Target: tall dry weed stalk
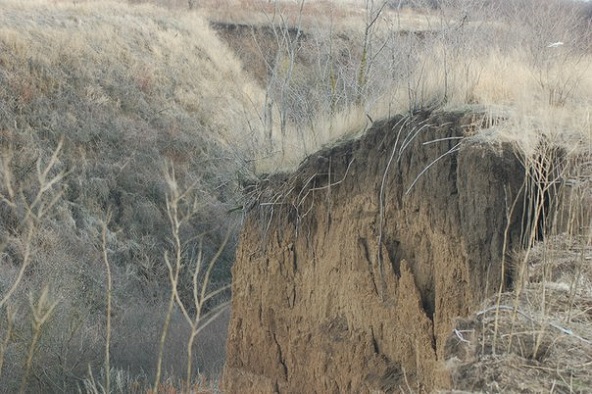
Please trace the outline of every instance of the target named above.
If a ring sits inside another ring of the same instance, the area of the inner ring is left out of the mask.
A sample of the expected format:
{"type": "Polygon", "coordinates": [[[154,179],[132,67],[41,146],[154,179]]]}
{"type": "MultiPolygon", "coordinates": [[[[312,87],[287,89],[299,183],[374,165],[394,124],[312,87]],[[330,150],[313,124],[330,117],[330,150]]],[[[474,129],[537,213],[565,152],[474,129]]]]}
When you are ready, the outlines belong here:
{"type": "Polygon", "coordinates": [[[108,224],[111,218],[111,212],[108,211],[106,219],[102,224],[101,239],[101,243],[103,262],[105,266],[106,278],[107,285],[106,290],[106,329],[104,365],[105,371],[105,393],[111,393],[111,369],[110,364],[111,356],[110,352],[111,340],[111,326],[112,304],[112,298],[113,284],[111,266],[108,258],[107,247],[107,238],[108,224]]]}
{"type": "Polygon", "coordinates": [[[7,305],[6,310],[6,324],[5,335],[2,341],[0,348],[0,375],[3,369],[5,357],[5,353],[8,346],[11,340],[11,336],[13,335],[14,323],[15,316],[13,311],[11,307],[7,305]]]}
{"type": "MultiPolygon", "coordinates": [[[[7,348],[13,336],[15,315],[11,302],[13,297],[20,287],[27,271],[34,260],[34,240],[41,230],[42,223],[62,197],[63,191],[61,183],[67,173],[61,167],[60,162],[64,141],[62,137],[50,157],[46,159],[39,157],[35,162],[36,183],[32,194],[28,193],[22,186],[24,180],[15,175],[16,159],[15,152],[10,144],[5,145],[3,150],[0,171],[1,181],[3,188],[0,192],[0,202],[10,209],[16,224],[15,233],[20,235],[22,241],[21,246],[20,265],[14,279],[0,299],[0,311],[6,319],[7,327],[0,351],[0,373],[3,367],[7,348]]],[[[29,294],[29,305],[31,314],[32,336],[28,349],[23,371],[19,392],[25,392],[33,364],[34,358],[43,329],[57,306],[58,301],[50,301],[48,286],[42,289],[36,300],[33,294],[29,294]]],[[[2,250],[7,246],[3,243],[2,250]]]]}
{"type": "Polygon", "coordinates": [[[23,394],[27,392],[27,384],[31,371],[33,360],[40,337],[42,333],[43,326],[48,322],[55,308],[58,304],[58,301],[50,301],[48,289],[46,286],[41,292],[41,293],[37,300],[34,299],[33,295],[30,295],[30,307],[32,314],[32,328],[33,334],[28,351],[19,393],[23,394]]]}
{"type": "Polygon", "coordinates": [[[1,171],[2,181],[5,191],[0,194],[0,200],[13,210],[18,219],[19,227],[18,231],[24,234],[24,250],[22,254],[22,263],[15,279],[8,291],[4,293],[0,301],[0,309],[4,308],[7,303],[19,286],[32,259],[32,240],[39,230],[39,224],[61,198],[63,193],[60,183],[66,175],[66,171],[57,169],[59,165],[59,159],[63,146],[64,141],[62,137],[48,161],[44,163],[41,157],[36,160],[36,177],[37,183],[36,192],[32,198],[26,195],[24,190],[19,189],[18,185],[21,181],[13,176],[14,151],[10,147],[2,155],[2,166],[1,171]]]}
{"type": "MultiPolygon", "coordinates": [[[[204,260],[203,237],[199,244],[196,261],[192,261],[184,255],[185,245],[182,239],[182,227],[195,217],[199,210],[200,203],[199,197],[196,193],[198,185],[197,181],[185,187],[180,186],[175,173],[175,169],[173,163],[167,162],[164,169],[164,178],[168,187],[168,192],[166,198],[166,210],[171,229],[172,255],[167,250],[164,255],[164,261],[168,270],[170,285],[170,296],[159,346],[157,366],[153,391],[158,393],[162,371],[162,364],[163,354],[170,323],[175,306],[180,310],[185,320],[190,327],[190,333],[187,343],[187,354],[185,387],[189,390],[194,379],[193,362],[193,350],[195,342],[200,332],[222,314],[229,306],[229,301],[219,303],[210,309],[206,311],[207,304],[230,288],[230,284],[212,288],[211,283],[213,270],[229,240],[231,235],[231,229],[227,230],[224,240],[218,246],[217,250],[208,263],[204,260]],[[191,290],[192,302],[183,299],[179,293],[179,285],[181,273],[191,270],[191,290]]],[[[195,235],[191,239],[201,236],[195,235]]]]}

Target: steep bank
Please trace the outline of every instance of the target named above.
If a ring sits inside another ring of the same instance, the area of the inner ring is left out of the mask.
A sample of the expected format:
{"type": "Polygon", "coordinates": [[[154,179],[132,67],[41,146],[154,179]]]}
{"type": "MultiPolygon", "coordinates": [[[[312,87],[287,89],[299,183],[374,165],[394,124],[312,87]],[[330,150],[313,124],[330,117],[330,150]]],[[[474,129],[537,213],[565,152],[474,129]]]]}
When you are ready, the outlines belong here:
{"type": "Polygon", "coordinates": [[[524,180],[524,169],[510,147],[486,140],[474,132],[482,127],[483,115],[459,112],[398,117],[375,125],[364,137],[312,155],[295,174],[277,175],[251,188],[252,206],[247,212],[233,273],[233,314],[230,325],[224,381],[226,392],[351,392],[388,391],[409,385],[417,392],[451,385],[449,375],[443,368],[444,346],[452,328],[452,319],[467,314],[473,306],[500,286],[504,243],[508,250],[520,241],[520,207],[516,208],[508,224],[506,212],[524,180]]]}

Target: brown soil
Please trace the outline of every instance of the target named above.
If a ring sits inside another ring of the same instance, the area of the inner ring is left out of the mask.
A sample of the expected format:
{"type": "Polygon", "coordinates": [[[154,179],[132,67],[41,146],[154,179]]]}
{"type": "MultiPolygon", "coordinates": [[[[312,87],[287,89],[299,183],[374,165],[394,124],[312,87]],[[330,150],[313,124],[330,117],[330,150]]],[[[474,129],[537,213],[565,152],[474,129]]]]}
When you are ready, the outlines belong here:
{"type": "Polygon", "coordinates": [[[424,113],[377,123],[364,137],[312,155],[293,175],[276,175],[250,188],[251,206],[247,212],[233,271],[233,306],[223,383],[226,392],[336,393],[405,390],[425,392],[451,387],[452,379],[444,364],[446,344],[457,316],[467,316],[473,307],[499,289],[503,252],[520,243],[520,206],[508,222],[506,212],[524,180],[524,169],[510,147],[486,141],[474,132],[482,126],[483,115],[459,112],[455,113],[424,113]]]}

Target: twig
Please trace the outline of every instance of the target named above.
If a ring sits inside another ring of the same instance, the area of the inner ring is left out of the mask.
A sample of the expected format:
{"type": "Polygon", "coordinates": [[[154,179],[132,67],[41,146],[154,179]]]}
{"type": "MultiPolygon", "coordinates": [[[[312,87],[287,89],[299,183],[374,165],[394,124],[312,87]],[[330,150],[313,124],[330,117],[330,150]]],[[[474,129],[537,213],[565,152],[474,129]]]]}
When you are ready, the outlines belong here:
{"type": "Polygon", "coordinates": [[[466,331],[461,331],[455,328],[454,331],[454,332],[457,337],[461,342],[470,343],[470,341],[465,339],[463,335],[461,334],[466,331]]]}
{"type": "Polygon", "coordinates": [[[105,357],[105,390],[107,394],[111,393],[110,392],[110,353],[111,331],[111,321],[112,299],[112,282],[111,267],[108,259],[107,250],[107,226],[111,217],[111,212],[109,210],[105,221],[102,226],[102,232],[101,236],[102,246],[102,255],[106,270],[107,288],[107,292],[106,321],[106,334],[105,357]]]}
{"type": "Polygon", "coordinates": [[[420,173],[415,179],[409,188],[405,193],[405,195],[408,195],[421,176],[430,168],[440,160],[449,154],[454,153],[460,150],[461,149],[457,147],[459,147],[461,143],[456,144],[456,145],[433,161],[420,172],[420,173]]]}
{"type": "Polygon", "coordinates": [[[424,142],[422,145],[427,145],[438,142],[454,140],[461,140],[465,138],[466,137],[460,136],[453,137],[455,136],[451,137],[441,138],[429,141],[424,142]]]}
{"type": "Polygon", "coordinates": [[[343,182],[346,178],[348,174],[350,168],[355,159],[352,159],[349,163],[345,173],[341,180],[331,183],[327,185],[318,187],[311,188],[307,191],[314,191],[326,189],[337,185],[343,182]]]}
{"type": "MultiPolygon", "coordinates": [[[[493,306],[485,309],[476,313],[477,316],[480,316],[495,310],[513,312],[517,313],[529,320],[536,323],[541,323],[531,316],[524,312],[519,309],[506,305],[502,305],[498,306],[493,306]]],[[[592,341],[574,333],[573,330],[564,327],[552,322],[548,322],[547,324],[565,334],[573,337],[587,344],[592,345],[592,341]]]]}

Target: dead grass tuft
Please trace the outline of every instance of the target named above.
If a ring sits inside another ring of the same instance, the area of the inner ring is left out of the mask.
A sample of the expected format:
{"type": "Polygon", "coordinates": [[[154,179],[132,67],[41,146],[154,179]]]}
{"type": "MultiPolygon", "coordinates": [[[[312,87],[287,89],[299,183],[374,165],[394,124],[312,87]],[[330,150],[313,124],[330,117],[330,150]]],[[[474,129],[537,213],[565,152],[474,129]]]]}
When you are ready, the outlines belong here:
{"type": "Polygon", "coordinates": [[[447,363],[452,373],[455,389],[473,392],[587,392],[592,385],[592,378],[589,373],[592,350],[592,272],[589,265],[592,260],[592,244],[588,238],[558,236],[535,245],[530,254],[524,287],[518,299],[513,291],[502,295],[500,306],[496,308],[496,299],[492,299],[483,305],[482,309],[467,319],[459,320],[447,344],[447,363]]]}

